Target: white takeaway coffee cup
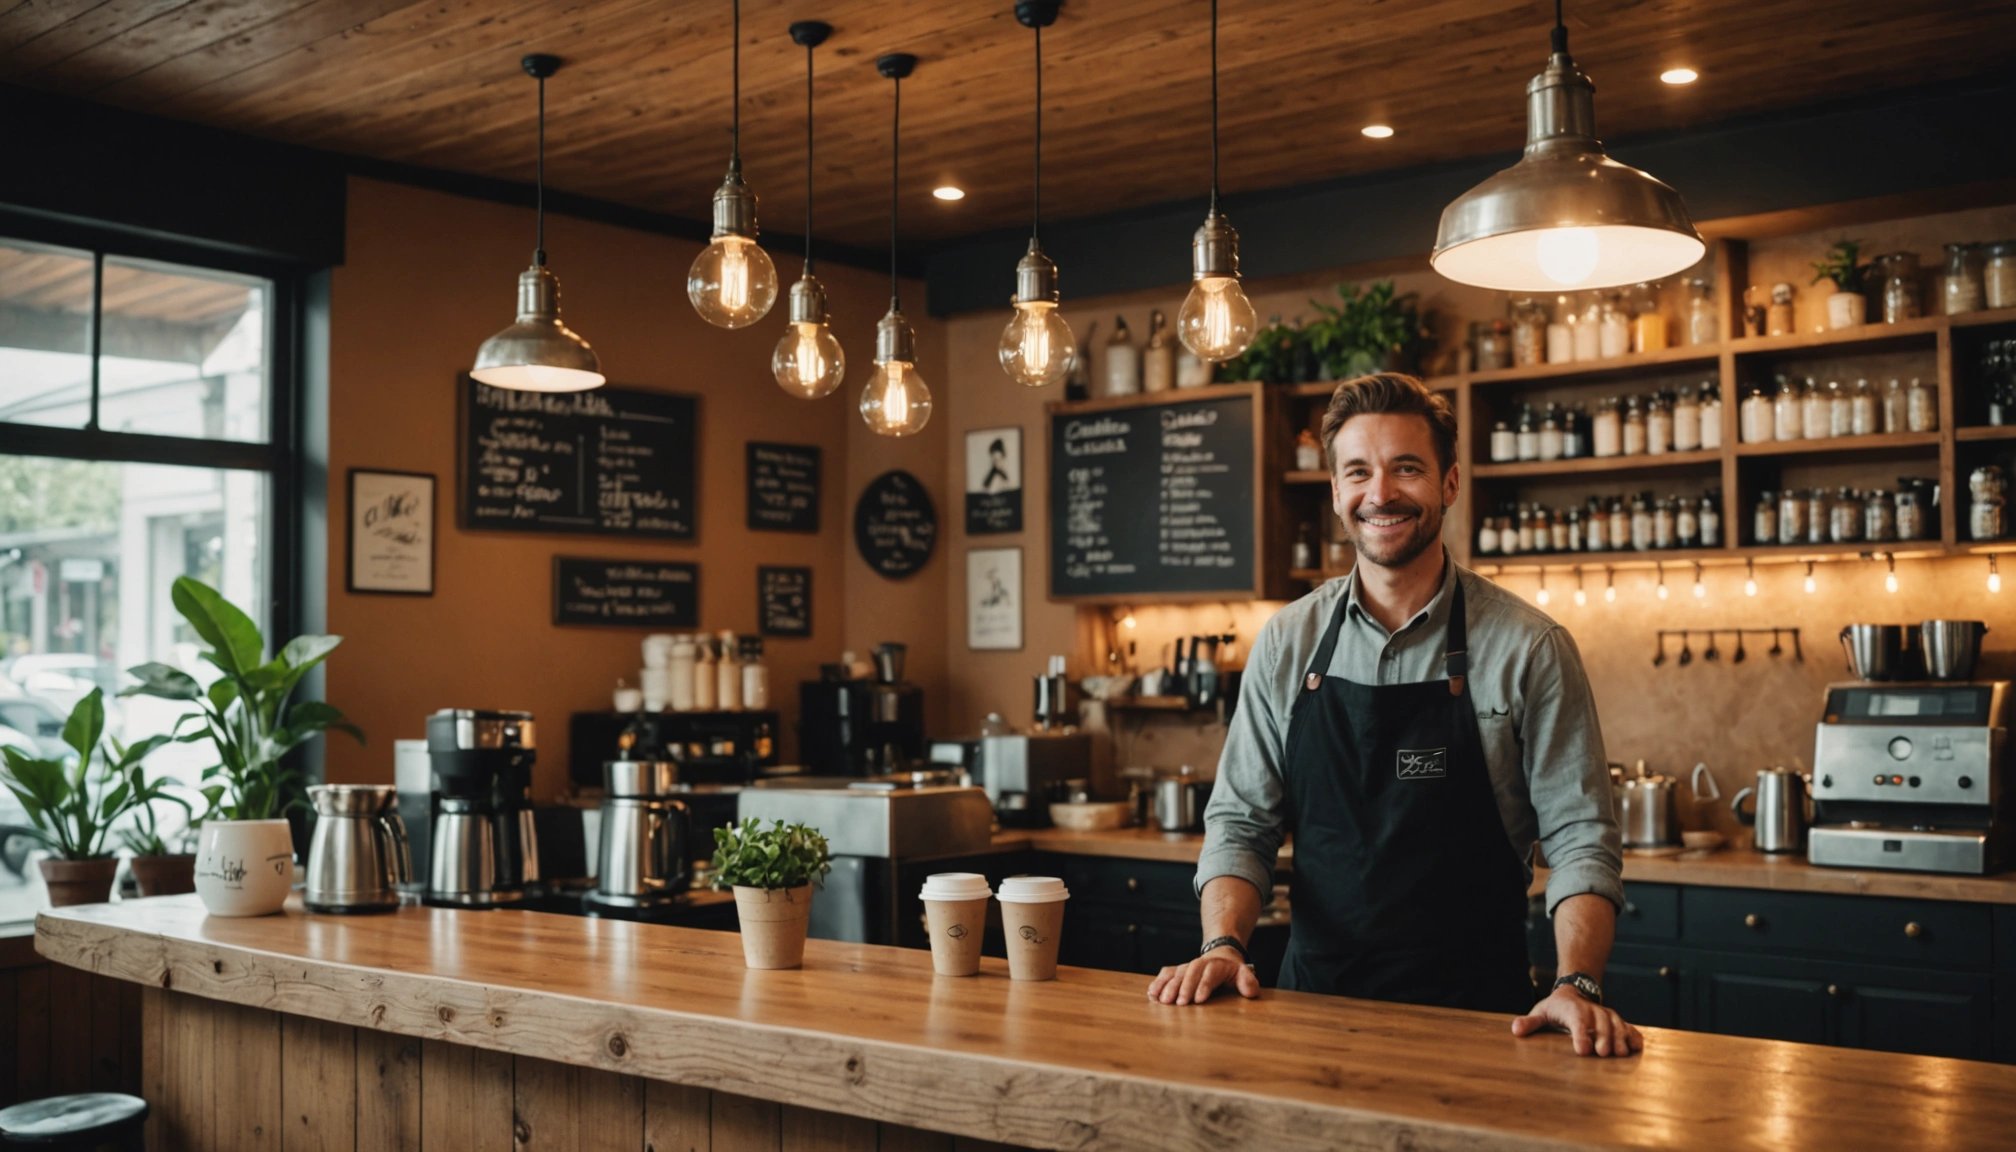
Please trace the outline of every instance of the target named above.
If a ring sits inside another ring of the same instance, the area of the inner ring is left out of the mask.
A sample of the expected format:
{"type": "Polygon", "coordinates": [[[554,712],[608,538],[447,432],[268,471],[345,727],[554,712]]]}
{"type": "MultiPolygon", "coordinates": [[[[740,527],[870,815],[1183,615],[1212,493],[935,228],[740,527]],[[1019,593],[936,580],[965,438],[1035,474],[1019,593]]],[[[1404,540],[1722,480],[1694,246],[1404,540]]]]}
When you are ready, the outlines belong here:
{"type": "Polygon", "coordinates": [[[1049,877],[1019,876],[1004,878],[998,894],[1001,904],[1011,978],[1018,980],[1049,980],[1055,978],[1064,907],[1070,895],[1061,879],[1049,877]]]}
{"type": "Polygon", "coordinates": [[[941,873],[927,876],[920,894],[924,904],[935,972],[948,976],[972,976],[978,973],[988,905],[991,891],[984,876],[970,873],[941,873]]]}

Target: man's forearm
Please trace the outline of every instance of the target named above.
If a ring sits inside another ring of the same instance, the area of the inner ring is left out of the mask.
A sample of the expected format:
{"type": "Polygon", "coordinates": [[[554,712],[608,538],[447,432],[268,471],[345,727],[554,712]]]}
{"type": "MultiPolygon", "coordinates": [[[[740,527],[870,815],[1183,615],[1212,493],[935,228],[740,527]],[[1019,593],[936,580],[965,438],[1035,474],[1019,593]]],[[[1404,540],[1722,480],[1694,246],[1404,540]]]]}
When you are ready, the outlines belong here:
{"type": "Polygon", "coordinates": [[[1553,919],[1557,950],[1557,974],[1581,972],[1600,982],[1613,944],[1616,925],[1616,909],[1607,898],[1591,893],[1583,893],[1563,899],[1555,908],[1553,919]]]}
{"type": "Polygon", "coordinates": [[[1229,935],[1249,944],[1262,908],[1259,891],[1248,880],[1228,875],[1215,877],[1206,884],[1201,894],[1200,907],[1204,941],[1229,935]]]}

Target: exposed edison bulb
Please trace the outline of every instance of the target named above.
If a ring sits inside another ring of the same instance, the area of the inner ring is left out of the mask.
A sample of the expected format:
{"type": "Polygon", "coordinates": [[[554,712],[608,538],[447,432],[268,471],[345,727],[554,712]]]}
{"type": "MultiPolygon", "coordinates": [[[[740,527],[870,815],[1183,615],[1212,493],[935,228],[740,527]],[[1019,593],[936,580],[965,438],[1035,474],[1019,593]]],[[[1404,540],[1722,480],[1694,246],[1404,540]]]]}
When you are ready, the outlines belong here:
{"type": "Polygon", "coordinates": [[[1705,599],[1706,595],[1705,584],[1698,579],[1693,586],[1693,594],[1696,599],[1705,599]]]}
{"type": "Polygon", "coordinates": [[[1177,326],[1180,342],[1202,361],[1215,364],[1236,358],[1250,346],[1257,327],[1257,316],[1236,276],[1208,276],[1196,279],[1179,312],[1177,326]]]}
{"type": "Polygon", "coordinates": [[[1130,630],[1136,629],[1138,625],[1137,619],[1132,611],[1128,611],[1121,622],[1123,627],[1130,630]]]}
{"type": "Polygon", "coordinates": [[[1551,598],[1551,593],[1544,586],[1539,588],[1536,594],[1536,603],[1543,607],[1549,605],[1551,598]]]}
{"type": "Polygon", "coordinates": [[[802,399],[818,399],[830,394],[839,387],[845,373],[845,356],[838,341],[825,323],[797,322],[791,324],[774,350],[772,366],[776,381],[787,393],[802,399]]]}
{"type": "Polygon", "coordinates": [[[1000,363],[1005,373],[1013,380],[1028,387],[1042,387],[1062,382],[1073,369],[1076,359],[1076,342],[1069,326],[1054,301],[1039,301],[1015,303],[1013,317],[1003,331],[998,350],[1000,363]]]}
{"type": "Polygon", "coordinates": [[[1989,573],[1987,579],[1987,590],[1991,593],[2000,593],[2002,584],[1995,556],[1991,555],[1990,560],[1989,573]]]}
{"type": "Polygon", "coordinates": [[[1894,571],[1886,573],[1885,586],[1886,592],[1893,594],[1897,592],[1899,588],[1899,581],[1894,571]]]}
{"type": "Polygon", "coordinates": [[[1754,577],[1746,579],[1744,586],[1745,595],[1749,597],[1755,597],[1758,592],[1758,587],[1754,577]]]}
{"type": "Polygon", "coordinates": [[[1656,588],[1657,598],[1662,601],[1668,599],[1669,591],[1665,584],[1661,583],[1656,588]]]}
{"type": "Polygon", "coordinates": [[[1576,606],[1586,606],[1587,602],[1587,595],[1585,590],[1579,588],[1574,592],[1573,601],[1576,606]]]}
{"type": "Polygon", "coordinates": [[[878,362],[861,395],[860,411],[868,426],[878,434],[899,437],[917,433],[928,423],[933,407],[929,388],[911,363],[900,361],[878,362]]]}
{"type": "Polygon", "coordinates": [[[1536,235],[1537,261],[1542,272],[1555,282],[1564,286],[1573,286],[1585,282],[1596,269],[1600,255],[1600,243],[1595,231],[1584,227],[1561,227],[1541,230],[1536,235]]]}
{"type": "Polygon", "coordinates": [[[1804,579],[1803,586],[1805,592],[1811,594],[1817,592],[1817,581],[1815,576],[1809,571],[1804,579]]]}
{"type": "Polygon", "coordinates": [[[710,324],[731,330],[747,327],[766,316],[778,295],[778,279],[772,259],[753,238],[733,234],[718,235],[692,264],[687,283],[689,298],[697,312],[710,324]]]}

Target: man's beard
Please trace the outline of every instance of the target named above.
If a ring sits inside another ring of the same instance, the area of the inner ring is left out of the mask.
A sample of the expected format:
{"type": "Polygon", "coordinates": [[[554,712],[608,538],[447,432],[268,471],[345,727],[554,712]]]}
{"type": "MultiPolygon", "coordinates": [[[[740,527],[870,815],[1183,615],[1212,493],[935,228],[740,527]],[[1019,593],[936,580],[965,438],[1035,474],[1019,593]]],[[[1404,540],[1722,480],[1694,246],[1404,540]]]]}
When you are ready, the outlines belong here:
{"type": "Polygon", "coordinates": [[[1438,505],[1425,507],[1404,501],[1382,506],[1361,505],[1354,513],[1340,518],[1346,536],[1352,544],[1359,558],[1383,567],[1393,568],[1404,567],[1423,554],[1439,537],[1443,521],[1443,509],[1438,505]],[[1378,545],[1368,545],[1362,534],[1362,527],[1357,519],[1357,515],[1413,515],[1413,530],[1405,539],[1378,545]]]}

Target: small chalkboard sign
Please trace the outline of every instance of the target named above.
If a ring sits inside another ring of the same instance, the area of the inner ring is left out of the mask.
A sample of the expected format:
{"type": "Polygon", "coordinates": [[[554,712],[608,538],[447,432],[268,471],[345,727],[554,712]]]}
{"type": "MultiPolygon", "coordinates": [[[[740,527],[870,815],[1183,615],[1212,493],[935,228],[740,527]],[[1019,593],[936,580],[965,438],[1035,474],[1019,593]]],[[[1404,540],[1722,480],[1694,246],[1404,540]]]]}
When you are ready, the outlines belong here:
{"type": "Polygon", "coordinates": [[[856,504],[854,526],[856,546],[865,561],[878,573],[890,579],[903,579],[920,570],[929,560],[935,547],[937,524],[935,508],[923,484],[907,471],[893,470],[880,475],[867,486],[856,504]]]}
{"type": "Polygon", "coordinates": [[[812,602],[811,593],[813,570],[809,567],[785,567],[759,566],[757,574],[760,624],[761,635],[777,637],[810,637],[812,630],[812,602]]]}
{"type": "Polygon", "coordinates": [[[699,627],[700,620],[698,601],[699,566],[691,562],[618,560],[555,556],[553,574],[553,624],[670,627],[699,627]]]}
{"type": "Polygon", "coordinates": [[[820,524],[821,449],[815,446],[753,442],[747,443],[747,526],[750,530],[810,533],[818,533],[820,524]]]}

